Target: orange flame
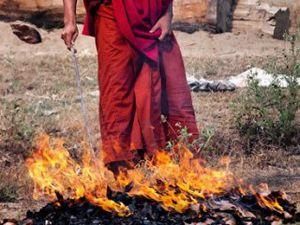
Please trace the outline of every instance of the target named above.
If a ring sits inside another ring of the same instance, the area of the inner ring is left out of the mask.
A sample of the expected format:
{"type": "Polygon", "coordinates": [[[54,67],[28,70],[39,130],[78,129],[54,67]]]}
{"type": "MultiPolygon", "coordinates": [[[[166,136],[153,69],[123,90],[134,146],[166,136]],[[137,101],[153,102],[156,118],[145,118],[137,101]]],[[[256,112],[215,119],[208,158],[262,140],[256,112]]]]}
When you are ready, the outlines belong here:
{"type": "MultiPolygon", "coordinates": [[[[33,180],[34,184],[34,198],[36,199],[44,196],[48,196],[50,200],[55,200],[57,191],[66,198],[79,199],[84,197],[93,204],[94,204],[109,212],[113,212],[121,216],[127,216],[131,214],[130,210],[124,204],[108,199],[107,194],[108,185],[112,190],[121,191],[130,185],[132,187],[128,194],[132,196],[142,196],[160,203],[165,210],[172,211],[176,211],[181,213],[198,203],[198,199],[223,193],[235,186],[236,181],[231,173],[227,170],[229,161],[228,158],[222,160],[226,167],[225,169],[215,169],[206,167],[194,158],[190,150],[183,145],[179,143],[170,151],[157,151],[157,153],[151,160],[147,160],[139,165],[134,169],[120,172],[119,176],[115,179],[112,173],[106,169],[101,160],[93,161],[86,150],[83,156],[81,163],[76,162],[70,155],[68,151],[63,145],[63,141],[55,139],[50,145],[50,138],[46,135],[42,135],[37,142],[37,150],[26,162],[30,176],[33,180]]],[[[282,212],[282,208],[276,200],[266,197],[262,195],[256,194],[258,202],[261,206],[276,210],[282,212]]],[[[240,193],[247,193],[241,189],[240,193]]]]}
{"type": "Polygon", "coordinates": [[[64,146],[62,140],[55,140],[52,147],[50,144],[50,137],[43,135],[37,140],[37,150],[26,162],[30,176],[34,182],[34,198],[36,199],[44,196],[44,195],[48,196],[52,201],[56,196],[55,192],[58,192],[65,197],[74,199],[78,199],[85,196],[92,204],[98,205],[105,210],[111,212],[115,212],[121,216],[125,216],[130,213],[129,209],[121,203],[117,203],[107,198],[106,195],[107,185],[112,177],[104,167],[100,160],[96,162],[92,162],[91,157],[86,152],[83,157],[82,165],[81,165],[71,158],[70,154],[64,146]]]}
{"type": "MultiPolygon", "coordinates": [[[[256,192],[251,185],[249,188],[256,198],[259,205],[264,208],[267,208],[274,211],[281,213],[285,212],[284,211],[283,207],[279,204],[278,200],[269,196],[270,193],[268,185],[264,183],[263,183],[258,186],[259,190],[259,192],[256,192]]],[[[283,192],[281,197],[285,199],[286,197],[284,193],[283,192]]]]}
{"type": "Polygon", "coordinates": [[[196,204],[199,197],[203,198],[209,195],[221,193],[231,187],[233,183],[233,177],[228,171],[222,170],[215,170],[203,167],[197,159],[193,159],[193,154],[188,149],[181,145],[177,145],[175,148],[179,154],[162,151],[158,151],[156,155],[152,161],[149,161],[144,165],[133,170],[126,171],[126,173],[122,173],[118,178],[119,186],[124,186],[132,182],[135,184],[129,194],[143,196],[161,203],[163,208],[167,210],[174,210],[178,212],[183,212],[193,204],[196,204]]]}

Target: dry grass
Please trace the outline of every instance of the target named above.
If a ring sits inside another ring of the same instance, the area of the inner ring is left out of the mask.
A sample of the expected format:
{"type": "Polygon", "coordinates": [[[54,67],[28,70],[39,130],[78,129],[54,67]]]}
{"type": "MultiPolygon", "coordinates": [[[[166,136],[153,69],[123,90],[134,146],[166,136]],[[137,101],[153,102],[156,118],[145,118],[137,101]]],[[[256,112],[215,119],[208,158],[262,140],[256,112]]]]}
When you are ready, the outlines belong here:
{"type": "Polygon", "coordinates": [[[280,72],[284,71],[283,54],[277,54],[279,55],[264,57],[245,56],[225,57],[221,58],[215,57],[186,57],[185,61],[187,73],[193,75],[198,78],[203,77],[209,79],[223,79],[243,72],[247,69],[254,67],[262,68],[270,70],[274,67],[274,63],[276,63],[277,68],[280,72]]]}
{"type": "MultiPolygon", "coordinates": [[[[8,215],[22,217],[25,207],[32,207],[36,204],[30,200],[31,183],[27,175],[23,160],[31,153],[33,144],[33,137],[42,131],[54,136],[64,137],[67,145],[78,157],[78,146],[83,138],[82,117],[80,111],[80,103],[77,95],[73,69],[69,58],[44,56],[37,58],[25,59],[15,59],[14,55],[0,56],[0,91],[1,95],[0,122],[0,203],[3,196],[7,200],[15,200],[24,207],[13,205],[7,208],[3,204],[0,208],[5,208],[7,214],[0,215],[0,220],[8,215]]],[[[203,130],[210,129],[214,132],[209,147],[202,153],[208,160],[214,161],[224,155],[229,155],[233,158],[231,168],[235,173],[251,183],[267,182],[275,189],[283,189],[292,194],[293,200],[300,201],[300,156],[285,151],[272,146],[258,145],[254,155],[246,155],[244,151],[246,147],[233,125],[230,107],[230,102],[239,95],[239,91],[232,93],[205,93],[193,94],[193,98],[199,127],[203,130]]],[[[264,59],[244,59],[239,58],[217,59],[203,59],[185,58],[187,70],[190,74],[204,75],[213,78],[221,78],[245,70],[249,65],[263,67],[269,63],[264,59]],[[231,66],[234,61],[237,66],[231,66]]],[[[83,84],[89,109],[89,116],[96,143],[100,138],[98,123],[98,98],[95,94],[98,89],[96,74],[97,67],[95,58],[89,57],[80,57],[83,84]]]]}

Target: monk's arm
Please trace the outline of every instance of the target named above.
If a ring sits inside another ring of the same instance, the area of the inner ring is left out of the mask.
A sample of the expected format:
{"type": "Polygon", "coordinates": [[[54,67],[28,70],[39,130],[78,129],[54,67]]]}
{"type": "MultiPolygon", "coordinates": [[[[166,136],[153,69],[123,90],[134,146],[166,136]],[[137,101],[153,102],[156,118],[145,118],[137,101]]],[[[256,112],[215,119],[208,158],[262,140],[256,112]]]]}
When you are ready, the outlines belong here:
{"type": "Polygon", "coordinates": [[[67,23],[72,23],[76,22],[76,10],[77,0],[63,0],[64,8],[64,21],[65,25],[67,23]]]}
{"type": "Polygon", "coordinates": [[[76,10],[77,0],[63,0],[64,6],[64,28],[61,36],[65,43],[68,48],[70,49],[74,43],[79,34],[78,29],[76,23],[76,10]]]}

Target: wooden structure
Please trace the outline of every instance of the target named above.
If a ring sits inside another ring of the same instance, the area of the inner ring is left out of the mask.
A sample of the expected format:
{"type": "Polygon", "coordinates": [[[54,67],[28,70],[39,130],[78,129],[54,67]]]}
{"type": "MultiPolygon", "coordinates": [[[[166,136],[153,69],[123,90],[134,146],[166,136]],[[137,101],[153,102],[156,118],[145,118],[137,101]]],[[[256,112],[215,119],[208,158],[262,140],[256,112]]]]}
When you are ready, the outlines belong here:
{"type": "MultiPolygon", "coordinates": [[[[200,0],[174,0],[174,21],[178,29],[184,30],[188,32],[193,30],[189,30],[189,25],[193,25],[197,28],[204,26],[208,27],[210,31],[218,32],[239,31],[255,32],[257,31],[273,35],[276,38],[282,38],[282,34],[290,29],[295,30],[300,10],[300,1],[290,0],[200,0]]],[[[0,19],[12,20],[19,19],[26,20],[39,26],[48,28],[55,27],[62,25],[62,19],[63,13],[62,4],[62,0],[0,0],[0,19]]],[[[78,20],[82,22],[85,14],[82,1],[78,1],[78,20]]]]}

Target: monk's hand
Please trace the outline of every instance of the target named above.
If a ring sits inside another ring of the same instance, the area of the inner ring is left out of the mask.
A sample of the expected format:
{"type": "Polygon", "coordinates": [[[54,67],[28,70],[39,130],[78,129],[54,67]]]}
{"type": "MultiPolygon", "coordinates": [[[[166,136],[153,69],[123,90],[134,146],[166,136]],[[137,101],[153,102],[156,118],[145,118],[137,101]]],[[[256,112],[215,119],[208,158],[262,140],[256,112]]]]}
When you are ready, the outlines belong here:
{"type": "Polygon", "coordinates": [[[168,11],[160,18],[152,28],[150,31],[150,33],[154,33],[155,31],[159,29],[161,30],[161,34],[159,38],[157,38],[161,41],[163,41],[166,37],[172,33],[172,30],[171,25],[173,16],[171,12],[169,11],[168,11]]]}
{"type": "Polygon", "coordinates": [[[65,23],[65,25],[61,35],[61,38],[64,40],[65,44],[69,50],[71,49],[75,42],[79,34],[79,32],[78,28],[76,24],[76,22],[71,22],[69,23],[65,23]]]}

